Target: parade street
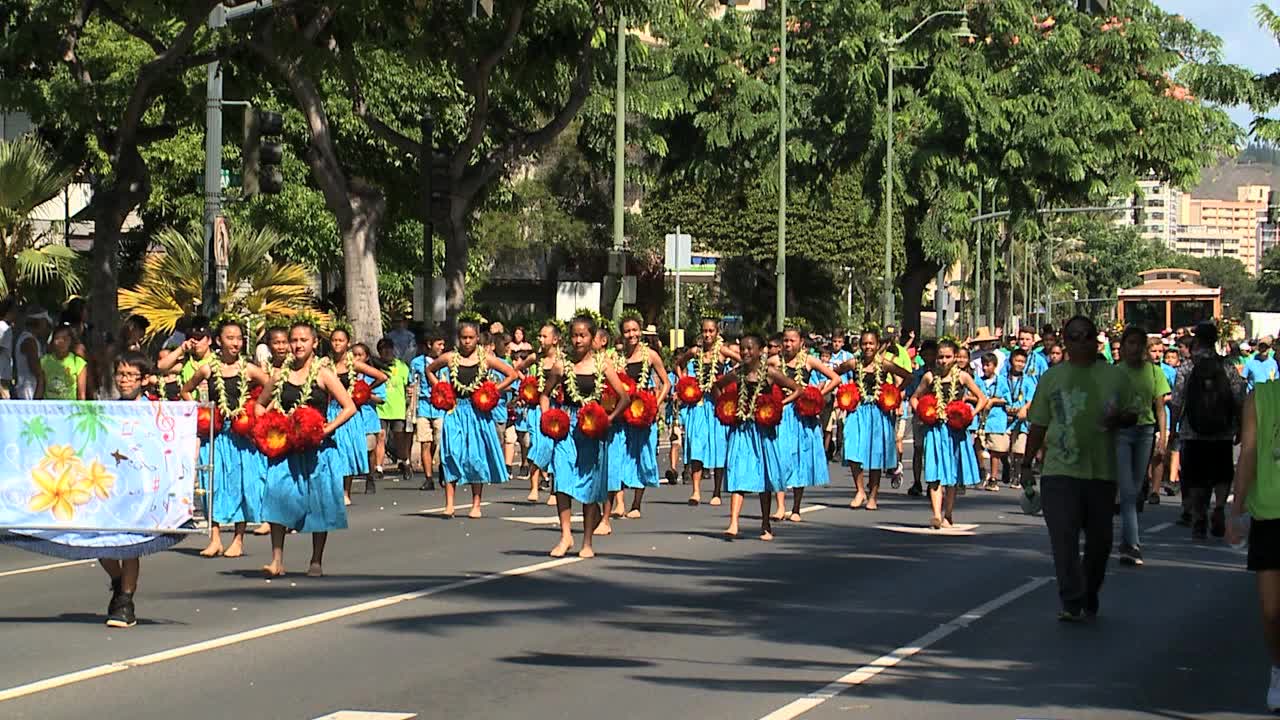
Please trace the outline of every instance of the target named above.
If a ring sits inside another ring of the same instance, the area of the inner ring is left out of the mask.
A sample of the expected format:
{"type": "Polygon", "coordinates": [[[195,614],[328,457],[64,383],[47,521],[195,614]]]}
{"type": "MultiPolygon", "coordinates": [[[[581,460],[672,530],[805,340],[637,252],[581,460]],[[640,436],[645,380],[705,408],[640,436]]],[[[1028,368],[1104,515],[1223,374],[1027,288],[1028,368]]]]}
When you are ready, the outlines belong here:
{"type": "Polygon", "coordinates": [[[289,576],[266,582],[257,570],[269,557],[267,538],[251,538],[248,558],[205,560],[196,556],[204,538],[190,538],[173,551],[145,559],[138,627],[123,632],[102,627],[108,588],[93,562],[42,564],[40,557],[6,550],[0,555],[1,613],[6,661],[0,669],[0,716],[11,719],[114,717],[203,720],[230,717],[294,720],[322,718],[771,718],[1252,718],[1262,709],[1257,690],[1267,660],[1259,634],[1253,578],[1243,570],[1243,557],[1222,543],[1192,544],[1170,499],[1144,513],[1146,567],[1111,565],[1097,622],[1072,626],[1055,621],[1058,606],[1042,520],[1019,512],[1016,492],[969,491],[958,503],[954,531],[930,531],[927,502],[888,490],[878,512],[852,511],[847,471],[831,465],[838,486],[811,492],[802,523],[778,523],[773,544],[757,540],[758,519],[744,519],[742,540],[723,540],[728,507],[687,507],[687,487],[664,486],[650,493],[643,519],[615,521],[615,535],[599,540],[597,560],[546,557],[557,536],[551,507],[525,504],[523,482],[492,491],[482,519],[443,519],[429,511],[442,506],[441,495],[387,480],[375,496],[356,495],[348,530],[331,536],[324,579],[304,577],[308,538],[288,538],[289,576]]]}

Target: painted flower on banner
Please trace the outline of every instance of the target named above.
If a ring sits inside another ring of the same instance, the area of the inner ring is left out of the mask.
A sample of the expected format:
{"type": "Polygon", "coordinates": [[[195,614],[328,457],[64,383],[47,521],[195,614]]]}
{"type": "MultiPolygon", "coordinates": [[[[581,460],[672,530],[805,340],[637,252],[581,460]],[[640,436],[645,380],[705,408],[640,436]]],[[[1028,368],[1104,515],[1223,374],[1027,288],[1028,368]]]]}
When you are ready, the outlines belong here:
{"type": "Polygon", "coordinates": [[[72,446],[68,445],[51,445],[46,450],[45,456],[40,463],[40,467],[48,470],[55,474],[63,472],[81,464],[76,452],[72,446]]]}
{"type": "Polygon", "coordinates": [[[69,467],[59,472],[51,472],[40,467],[32,468],[31,475],[38,492],[29,500],[28,509],[33,512],[50,511],[57,521],[70,522],[74,517],[76,507],[88,503],[92,496],[91,490],[76,482],[69,467]]]}
{"type": "Polygon", "coordinates": [[[81,471],[77,483],[84,489],[91,492],[101,499],[106,501],[110,496],[110,492],[114,486],[116,478],[99,462],[95,460],[81,471]]]}

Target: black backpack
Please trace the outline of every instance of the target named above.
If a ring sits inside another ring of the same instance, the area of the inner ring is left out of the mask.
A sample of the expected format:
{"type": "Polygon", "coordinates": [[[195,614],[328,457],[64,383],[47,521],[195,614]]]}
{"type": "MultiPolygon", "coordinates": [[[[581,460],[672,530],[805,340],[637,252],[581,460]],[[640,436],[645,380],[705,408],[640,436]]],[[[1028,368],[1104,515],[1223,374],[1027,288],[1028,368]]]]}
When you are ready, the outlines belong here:
{"type": "Polygon", "coordinates": [[[1234,396],[1224,362],[1216,357],[1204,357],[1196,360],[1187,382],[1184,416],[1195,433],[1204,436],[1221,435],[1232,431],[1235,427],[1236,411],[1234,396]]]}

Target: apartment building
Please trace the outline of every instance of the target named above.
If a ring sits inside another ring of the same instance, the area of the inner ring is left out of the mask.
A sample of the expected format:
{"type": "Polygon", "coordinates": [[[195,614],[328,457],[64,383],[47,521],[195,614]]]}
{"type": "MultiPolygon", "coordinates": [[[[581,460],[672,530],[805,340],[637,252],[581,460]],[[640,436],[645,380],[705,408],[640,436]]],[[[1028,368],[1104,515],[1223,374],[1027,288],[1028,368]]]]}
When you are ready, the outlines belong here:
{"type": "Polygon", "coordinates": [[[1250,274],[1257,274],[1261,261],[1259,229],[1266,221],[1272,191],[1268,185],[1250,185],[1237,186],[1234,200],[1184,195],[1179,211],[1179,227],[1173,247],[1176,251],[1195,256],[1224,256],[1238,258],[1250,274]]]}

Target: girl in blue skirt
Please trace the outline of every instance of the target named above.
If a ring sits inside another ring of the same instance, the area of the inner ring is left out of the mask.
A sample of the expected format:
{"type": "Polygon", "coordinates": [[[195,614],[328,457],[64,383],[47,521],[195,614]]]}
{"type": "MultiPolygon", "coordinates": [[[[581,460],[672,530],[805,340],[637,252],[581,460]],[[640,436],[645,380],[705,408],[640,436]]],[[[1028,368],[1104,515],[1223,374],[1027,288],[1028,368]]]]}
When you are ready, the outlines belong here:
{"type": "Polygon", "coordinates": [[[951,527],[957,488],[961,486],[976,486],[980,479],[976,455],[970,431],[952,429],[945,421],[945,407],[952,401],[966,399],[966,391],[975,399],[978,412],[986,408],[987,398],[970,374],[956,364],[958,347],[954,341],[944,340],[939,343],[935,370],[925,373],[911,400],[913,412],[917,409],[920,398],[933,393],[937,398],[939,415],[942,421],[928,428],[924,437],[924,479],[928,486],[933,516],[930,525],[935,529],[951,527]]]}
{"type": "MultiPolygon", "coordinates": [[[[701,323],[701,345],[681,354],[674,363],[682,375],[696,378],[703,392],[703,397],[697,404],[687,407],[681,404],[680,416],[684,432],[684,463],[689,468],[693,487],[688,503],[694,506],[699,505],[703,469],[715,470],[724,468],[727,455],[727,430],[715,417],[711,391],[717,379],[727,368],[726,361],[740,362],[739,352],[724,345],[719,333],[718,321],[712,318],[704,318],[701,323]]],[[[713,477],[713,494],[710,504],[715,507],[721,504],[721,476],[713,477]]]]}
{"type": "MultiPolygon", "coordinates": [[[[377,406],[385,403],[387,390],[385,379],[387,375],[383,367],[372,359],[369,347],[363,343],[355,343],[351,348],[353,358],[357,364],[363,363],[383,373],[384,381],[380,382],[373,377],[362,373],[357,379],[365,382],[371,387],[370,400],[367,404],[358,406],[358,415],[357,420],[365,436],[367,467],[376,468],[375,456],[377,443],[377,436],[381,429],[381,422],[377,412],[377,406]]],[[[376,479],[373,471],[365,474],[365,494],[376,494],[376,479]]],[[[348,489],[347,496],[351,494],[348,489]]]]}
{"type": "Polygon", "coordinates": [[[759,495],[762,517],[761,540],[772,541],[771,510],[773,494],[784,490],[789,461],[781,457],[780,426],[766,427],[755,423],[755,409],[760,395],[771,393],[771,383],[784,388],[789,394],[784,401],[784,407],[794,400],[801,386],[777,368],[766,366],[760,361],[765,342],[758,334],[748,333],[741,338],[739,345],[741,364],[716,381],[714,388],[717,395],[732,384],[737,384],[737,424],[728,429],[726,474],[728,491],[732,493],[730,523],[725,532],[726,538],[735,539],[739,533],[739,518],[746,493],[755,493],[759,495]]]}
{"type": "Polygon", "coordinates": [[[284,575],[284,541],[289,528],[312,534],[312,554],[307,573],[309,577],[322,577],[323,555],[329,531],[347,528],[347,520],[341,474],[345,468],[335,436],[338,430],[355,417],[357,410],[346,389],[332,369],[315,356],[319,334],[309,323],[296,323],[290,330],[291,357],[279,371],[270,376],[258,400],[259,416],[273,407],[287,414],[297,407],[307,405],[324,414],[333,404],[339,409],[323,427],[324,441],[319,449],[293,451],[268,463],[266,489],[262,505],[262,516],[271,526],[272,561],[261,569],[268,578],[284,575]]]}
{"type": "MultiPolygon", "coordinates": [[[[342,465],[344,504],[351,505],[350,492],[355,476],[366,476],[370,470],[369,458],[371,448],[366,436],[364,423],[358,418],[353,422],[340,425],[335,441],[340,452],[338,457],[342,465]]],[[[331,331],[329,340],[331,352],[330,361],[333,371],[349,394],[357,381],[363,376],[372,378],[371,387],[386,382],[386,374],[365,362],[357,361],[354,356],[349,331],[339,326],[331,331]]],[[[334,398],[327,410],[327,419],[333,420],[341,409],[334,398]]]]}
{"type": "MultiPolygon", "coordinates": [[[[529,502],[535,503],[539,501],[538,493],[542,479],[550,474],[554,445],[553,441],[541,432],[540,425],[543,408],[541,404],[528,408],[525,419],[529,429],[530,446],[526,456],[531,467],[529,502]]],[[[561,355],[560,345],[562,337],[559,328],[551,323],[546,323],[539,331],[539,354],[531,355],[527,367],[529,373],[538,379],[540,395],[546,392],[547,370],[560,361],[561,355]]],[[[551,396],[550,407],[559,407],[557,396],[551,396]]],[[[554,491],[549,496],[549,504],[555,504],[554,491]]]]}
{"type": "MultiPolygon", "coordinates": [[[[657,464],[658,424],[656,418],[648,428],[640,428],[622,422],[617,427],[609,450],[611,482],[616,477],[622,488],[632,488],[634,500],[625,516],[632,519],[640,518],[642,500],[646,488],[655,487],[660,483],[657,464]]],[[[670,389],[667,373],[660,355],[643,342],[642,326],[638,316],[624,318],[621,325],[623,347],[620,357],[622,371],[636,382],[637,390],[652,392],[660,408],[670,389]]],[[[613,507],[620,509],[625,505],[625,490],[618,489],[613,499],[613,507]]]]}
{"type": "MultiPolygon", "coordinates": [[[[210,543],[200,554],[203,558],[222,556],[233,558],[243,556],[243,542],[248,522],[260,522],[262,496],[265,490],[266,462],[250,438],[231,431],[232,422],[240,415],[254,410],[246,406],[251,387],[265,385],[268,379],[267,374],[242,356],[244,345],[244,328],[237,320],[227,320],[217,329],[218,355],[214,361],[199,366],[182,388],[183,398],[189,400],[196,388],[208,384],[207,396],[219,408],[222,424],[213,440],[214,469],[212,481],[212,506],[210,516],[210,543]],[[224,549],[219,527],[226,524],[234,525],[234,536],[230,545],[224,549]]],[[[202,464],[207,464],[207,442],[202,438],[202,464]]],[[[208,473],[201,473],[201,483],[206,486],[208,473]]]]}
{"type": "Polygon", "coordinates": [[[602,505],[608,494],[608,440],[587,438],[578,428],[579,412],[584,405],[600,402],[606,383],[621,399],[608,420],[615,420],[624,410],[630,397],[615,371],[593,347],[597,328],[592,318],[579,316],[570,322],[570,350],[548,370],[548,379],[541,401],[544,414],[551,409],[556,387],[562,385],[564,392],[564,410],[569,416],[570,424],[566,438],[554,442],[552,461],[554,488],[561,538],[549,555],[563,558],[574,546],[571,525],[572,500],[576,500],[583,504],[584,532],[580,558],[595,557],[592,540],[602,516],[602,505]]]}
{"type": "MultiPolygon", "coordinates": [[[[800,511],[805,488],[828,485],[829,477],[821,417],[802,417],[796,413],[795,403],[785,405],[781,426],[779,430],[781,446],[780,450],[786,473],[784,485],[793,492],[793,504],[789,519],[798,523],[802,518],[800,511]]],[[[798,328],[788,326],[782,334],[781,349],[777,362],[784,373],[801,388],[810,384],[816,385],[825,399],[840,383],[839,377],[830,366],[807,352],[798,328]]],[[[771,518],[778,522],[788,517],[785,512],[785,491],[777,491],[777,513],[771,518]]]]}
{"type": "Polygon", "coordinates": [[[451,382],[456,398],[456,406],[445,415],[442,427],[441,461],[446,494],[445,516],[453,518],[457,483],[467,483],[472,492],[471,518],[480,518],[483,485],[506,483],[508,476],[498,432],[491,413],[475,408],[470,395],[490,378],[490,369],[502,373],[503,380],[495,385],[499,396],[518,376],[505,361],[490,354],[479,346],[479,330],[475,323],[463,322],[458,325],[457,348],[441,355],[426,368],[434,382],[451,382]]]}
{"type": "Polygon", "coordinates": [[[899,461],[896,443],[896,417],[879,406],[882,386],[886,384],[898,387],[912,376],[886,355],[882,355],[879,334],[872,330],[863,330],[860,341],[861,357],[843,362],[833,371],[837,374],[852,372],[859,389],[860,400],[857,409],[845,418],[843,435],[845,461],[849,465],[856,489],[855,497],[849,505],[854,509],[878,510],[878,493],[882,472],[896,470],[899,461]]]}

